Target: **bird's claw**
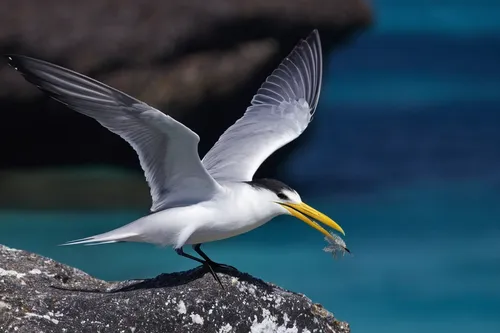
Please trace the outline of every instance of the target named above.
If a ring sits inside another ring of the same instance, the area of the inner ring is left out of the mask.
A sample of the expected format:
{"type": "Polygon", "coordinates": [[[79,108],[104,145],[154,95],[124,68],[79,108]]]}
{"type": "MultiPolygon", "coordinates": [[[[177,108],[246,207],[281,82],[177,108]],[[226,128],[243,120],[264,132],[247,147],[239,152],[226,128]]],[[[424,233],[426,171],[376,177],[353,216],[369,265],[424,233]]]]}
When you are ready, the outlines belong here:
{"type": "Polygon", "coordinates": [[[212,267],[224,270],[232,270],[236,271],[238,270],[234,267],[229,265],[217,263],[212,261],[210,264],[212,267]]]}
{"type": "Polygon", "coordinates": [[[203,265],[204,267],[208,268],[209,271],[214,278],[219,284],[223,290],[225,289],[220,279],[214,270],[212,266],[212,263],[210,263],[206,261],[203,265]]]}

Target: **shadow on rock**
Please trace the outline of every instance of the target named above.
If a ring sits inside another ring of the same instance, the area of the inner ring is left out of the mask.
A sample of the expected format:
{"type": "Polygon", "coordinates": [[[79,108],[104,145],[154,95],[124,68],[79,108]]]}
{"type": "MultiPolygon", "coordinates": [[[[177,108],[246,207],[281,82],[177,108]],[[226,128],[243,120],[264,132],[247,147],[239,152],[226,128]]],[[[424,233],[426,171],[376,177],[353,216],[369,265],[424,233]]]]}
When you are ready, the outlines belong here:
{"type": "Polygon", "coordinates": [[[163,274],[151,279],[110,282],[97,279],[77,269],[29,252],[13,249],[0,245],[0,324],[0,333],[61,332],[147,332],[151,333],[178,332],[188,333],[197,332],[245,332],[260,331],[264,326],[269,332],[300,331],[350,333],[349,325],[334,318],[333,314],[303,295],[289,291],[237,270],[222,268],[218,275],[225,289],[221,288],[205,268],[201,266],[184,272],[163,274]]]}
{"type": "MultiPolygon", "coordinates": [[[[210,270],[206,267],[201,265],[193,269],[187,271],[171,273],[164,273],[149,279],[133,279],[116,283],[111,288],[101,289],[89,289],[81,288],[77,289],[56,285],[52,285],[49,287],[60,290],[65,291],[96,293],[109,293],[128,292],[137,290],[161,288],[169,288],[181,286],[188,284],[196,280],[203,278],[210,270]]],[[[257,288],[266,290],[271,293],[275,287],[259,279],[254,277],[247,273],[240,272],[239,270],[227,268],[216,268],[215,271],[236,279],[253,285],[257,288]]],[[[219,287],[214,280],[214,289],[219,287]]]]}

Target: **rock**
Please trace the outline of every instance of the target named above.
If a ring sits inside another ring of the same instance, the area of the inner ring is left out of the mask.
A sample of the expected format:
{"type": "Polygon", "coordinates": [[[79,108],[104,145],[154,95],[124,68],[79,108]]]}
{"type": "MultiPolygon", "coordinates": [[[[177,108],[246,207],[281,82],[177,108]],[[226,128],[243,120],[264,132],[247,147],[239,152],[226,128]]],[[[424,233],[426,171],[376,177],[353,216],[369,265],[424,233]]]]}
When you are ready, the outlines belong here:
{"type": "Polygon", "coordinates": [[[152,279],[117,282],[108,282],[96,279],[79,270],[38,255],[0,245],[0,331],[4,333],[25,333],[42,332],[46,333],[111,332],[151,333],[160,332],[206,332],[229,333],[241,332],[262,333],[300,333],[323,332],[348,333],[350,329],[347,323],[336,320],[332,314],[303,295],[292,292],[238,271],[226,271],[219,274],[226,290],[220,288],[209,273],[200,268],[178,273],[164,274],[152,279]]]}
{"type": "MultiPolygon", "coordinates": [[[[198,0],[183,1],[131,0],[88,0],[79,2],[60,0],[5,0],[2,5],[9,10],[0,11],[0,53],[19,53],[41,58],[84,73],[124,91],[166,112],[196,131],[202,138],[199,151],[202,156],[213,144],[224,130],[243,114],[253,95],[266,77],[301,38],[306,37],[314,27],[320,30],[325,55],[371,24],[371,10],[363,0],[315,0],[301,1],[279,0],[198,0]]],[[[94,121],[67,109],[58,103],[48,99],[13,70],[4,65],[0,65],[0,109],[4,110],[0,127],[0,142],[16,142],[16,145],[2,145],[0,168],[64,166],[72,165],[105,164],[141,170],[133,150],[120,138],[97,125],[94,121]]],[[[293,149],[293,144],[279,151],[263,168],[265,174],[272,178],[274,167],[293,149]]]]}

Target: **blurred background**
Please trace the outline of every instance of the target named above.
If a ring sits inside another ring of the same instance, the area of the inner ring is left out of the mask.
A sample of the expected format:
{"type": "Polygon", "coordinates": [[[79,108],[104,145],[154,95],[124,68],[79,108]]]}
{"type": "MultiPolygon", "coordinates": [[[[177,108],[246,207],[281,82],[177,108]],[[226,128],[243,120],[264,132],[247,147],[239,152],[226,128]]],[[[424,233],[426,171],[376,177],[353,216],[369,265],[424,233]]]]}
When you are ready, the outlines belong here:
{"type": "MultiPolygon", "coordinates": [[[[228,126],[241,116],[261,82],[299,40],[318,27],[325,52],[324,86],[314,122],[300,138],[271,157],[256,175],[277,178],[296,188],[304,200],[339,222],[346,232],[345,240],[354,255],[335,260],[322,250],[326,243],[318,232],[289,217],[278,218],[263,227],[236,238],[205,245],[206,252],[217,261],[223,262],[289,289],[303,293],[352,325],[353,332],[500,332],[500,110],[500,2],[493,0],[307,0],[233,0],[175,1],[89,0],[79,4],[62,1],[7,0],[0,17],[0,52],[20,53],[38,57],[76,70],[103,81],[171,114],[201,135],[200,155],[204,154],[228,126]]],[[[194,267],[194,262],[178,257],[173,251],[144,244],[118,244],[95,247],[56,247],[65,241],[85,237],[123,225],[149,212],[150,196],[134,151],[122,140],[93,121],[45,97],[5,64],[0,65],[0,137],[2,156],[0,160],[0,244],[33,251],[77,267],[104,280],[143,278],[194,267]]]]}

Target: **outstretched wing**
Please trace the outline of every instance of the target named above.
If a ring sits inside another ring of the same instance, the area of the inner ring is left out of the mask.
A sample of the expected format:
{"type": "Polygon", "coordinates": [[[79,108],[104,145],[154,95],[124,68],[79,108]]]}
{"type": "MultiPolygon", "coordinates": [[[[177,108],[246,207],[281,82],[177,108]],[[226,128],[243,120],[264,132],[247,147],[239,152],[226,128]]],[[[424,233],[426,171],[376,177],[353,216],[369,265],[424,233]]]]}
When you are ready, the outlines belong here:
{"type": "Polygon", "coordinates": [[[305,40],[301,40],[290,53],[264,82],[252,100],[244,115],[230,127],[224,133],[201,161],[211,175],[218,181],[249,181],[262,163],[275,151],[298,137],[306,128],[311,120],[319,100],[322,77],[322,55],[321,44],[318,32],[314,30],[305,40]]]}
{"type": "Polygon", "coordinates": [[[220,189],[220,185],[212,178],[202,164],[197,151],[199,139],[198,135],[169,116],[126,94],[88,77],[65,68],[40,60],[20,55],[8,55],[9,64],[23,75],[25,79],[35,85],[50,96],[74,110],[95,119],[102,125],[128,142],[137,153],[148,183],[153,201],[151,211],[158,211],[169,207],[197,202],[209,199],[220,189]]]}

